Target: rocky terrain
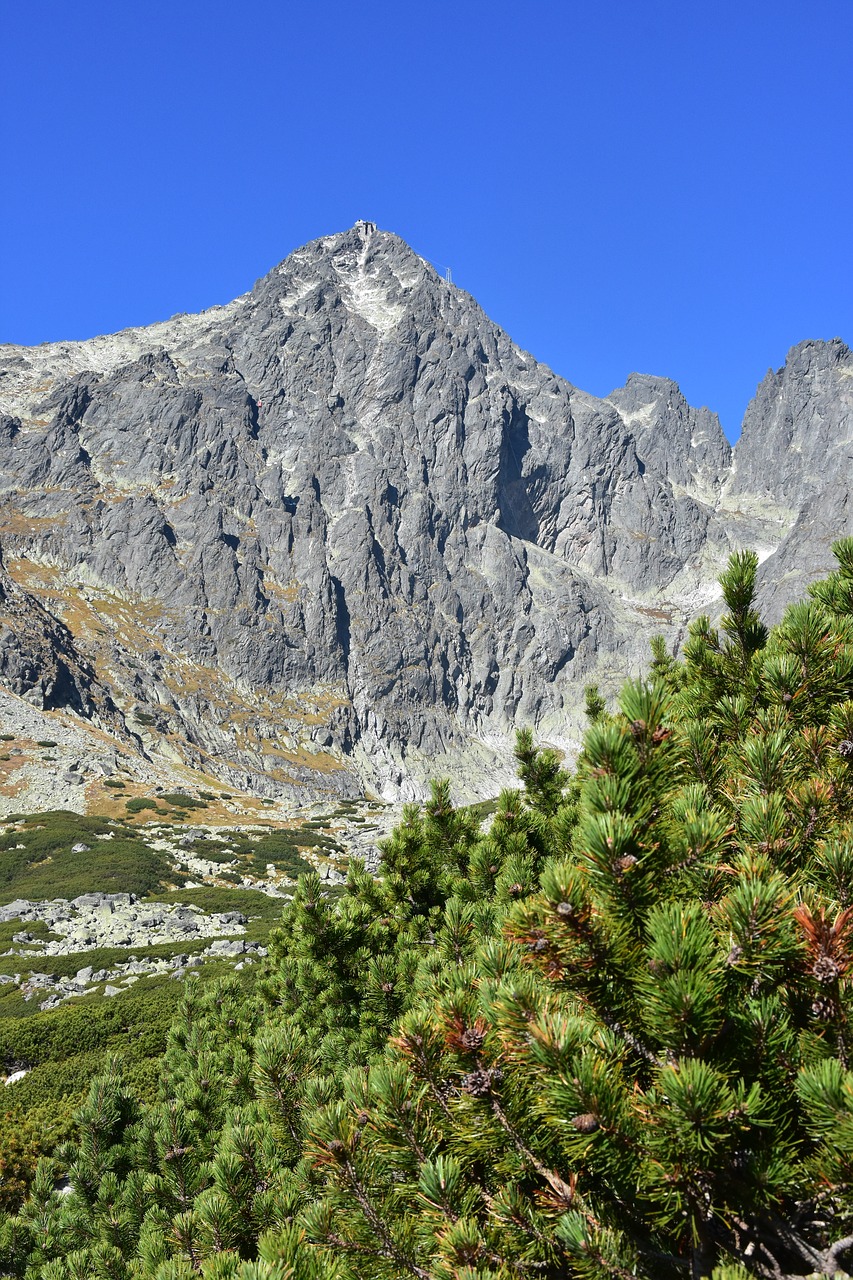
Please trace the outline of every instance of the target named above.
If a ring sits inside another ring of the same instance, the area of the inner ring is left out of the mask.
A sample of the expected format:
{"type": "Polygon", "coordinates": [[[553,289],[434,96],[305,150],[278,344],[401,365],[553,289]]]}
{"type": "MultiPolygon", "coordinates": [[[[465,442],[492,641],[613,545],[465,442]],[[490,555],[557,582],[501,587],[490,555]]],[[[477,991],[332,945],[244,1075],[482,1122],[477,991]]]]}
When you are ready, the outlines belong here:
{"type": "Polygon", "coordinates": [[[604,400],[587,395],[517,348],[465,292],[448,283],[398,238],[364,223],[300,248],[241,298],[221,308],[86,342],[0,350],[0,676],[12,707],[25,705],[97,740],[100,752],[118,751],[130,770],[205,778],[239,795],[266,797],[283,811],[371,792],[393,800],[421,794],[428,776],[451,772],[464,795],[489,795],[511,776],[511,729],[527,724],[567,752],[575,745],[584,683],[597,680],[608,693],[644,665],[649,636],[659,630],[676,646],[696,612],[715,610],[715,578],[733,546],[760,549],[763,600],[771,615],[830,564],[830,542],[852,529],[847,493],[853,435],[853,354],[839,341],[802,343],[761,383],[733,452],[712,412],[690,407],[672,381],[638,374],[604,400]]]}
{"type": "Polygon", "coordinates": [[[132,894],[90,893],[69,901],[60,899],[49,902],[16,901],[0,908],[0,923],[19,920],[24,927],[13,938],[13,947],[4,955],[18,958],[23,972],[0,974],[0,985],[17,985],[26,1000],[37,1000],[39,1009],[49,1009],[68,999],[86,995],[113,996],[142,977],[168,974],[177,979],[209,960],[232,960],[239,969],[268,953],[258,941],[246,941],[233,935],[244,933],[247,919],[241,912],[205,913],[195,906],[137,902],[132,894]],[[173,954],[136,956],[97,968],[90,964],[81,966],[74,975],[60,975],[34,967],[58,956],[68,956],[104,948],[136,947],[141,950],[165,944],[195,942],[201,939],[214,939],[204,949],[189,955],[177,950],[173,954]],[[26,926],[38,920],[60,938],[41,941],[26,926]]]}
{"type": "MultiPolygon", "coordinates": [[[[60,842],[75,859],[75,879],[93,887],[73,897],[15,898],[0,905],[0,997],[16,991],[35,1008],[48,1009],[77,996],[114,996],[144,977],[182,977],[209,964],[241,969],[268,954],[262,942],[293,890],[297,869],[315,869],[328,892],[344,882],[348,857],[358,851],[372,869],[376,864],[376,841],[387,828],[384,821],[369,822],[359,814],[348,823],[339,810],[314,821],[314,826],[347,837],[347,854],[337,840],[323,839],[319,848],[305,849],[300,868],[275,864],[247,866],[240,848],[262,848],[271,825],[203,826],[183,828],[174,823],[146,823],[137,830],[142,846],[163,855],[163,866],[170,881],[183,888],[169,890],[164,898],[98,890],[91,844],[73,843],[68,814],[45,815],[22,827],[12,818],[0,826],[0,834],[16,833],[12,841],[38,835],[51,821],[61,833],[60,842]],[[242,908],[224,905],[236,894],[242,908]]],[[[127,824],[115,821],[109,830],[89,838],[112,845],[115,832],[127,835],[127,824]]]]}

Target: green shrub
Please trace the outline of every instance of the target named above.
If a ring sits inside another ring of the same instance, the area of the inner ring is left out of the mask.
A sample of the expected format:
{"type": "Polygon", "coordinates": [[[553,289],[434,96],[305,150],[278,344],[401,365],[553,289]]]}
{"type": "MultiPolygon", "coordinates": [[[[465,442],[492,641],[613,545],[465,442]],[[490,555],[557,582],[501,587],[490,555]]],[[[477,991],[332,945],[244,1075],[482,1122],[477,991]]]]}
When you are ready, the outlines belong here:
{"type": "Polygon", "coordinates": [[[113,778],[108,778],[104,780],[104,787],[123,789],[126,785],[125,781],[113,778]]]}
{"type": "Polygon", "coordinates": [[[24,1107],[16,1100],[4,1096],[4,1109],[0,1117],[0,1211],[12,1212],[19,1206],[28,1190],[38,1161],[41,1157],[50,1155],[58,1143],[70,1137],[73,1131],[72,1116],[73,1105],[70,1100],[59,1106],[54,1098],[49,1103],[24,1107]]]}
{"type": "Polygon", "coordinates": [[[9,1070],[22,1066],[33,1068],[42,1064],[54,1064],[83,1054],[113,1050],[147,1056],[161,1052],[174,1005],[174,991],[167,988],[145,991],[137,984],[121,996],[92,1005],[70,1003],[25,1019],[0,1018],[0,1058],[9,1070]]]}
{"type": "Polygon", "coordinates": [[[235,859],[235,855],[233,851],[219,847],[200,847],[196,844],[191,851],[194,855],[218,864],[227,864],[232,863],[235,859]]]}
{"type": "Polygon", "coordinates": [[[180,809],[203,809],[207,807],[207,802],[182,793],[166,793],[159,796],[160,801],[176,807],[180,809]]]}
{"type": "Polygon", "coordinates": [[[147,797],[136,797],[126,800],[126,808],[129,813],[135,814],[145,810],[156,810],[157,806],[155,801],[147,797]]]}
{"type": "Polygon", "coordinates": [[[129,827],[101,818],[83,816],[65,810],[23,817],[15,830],[0,838],[0,904],[19,898],[44,900],[56,897],[73,898],[85,892],[131,892],[142,896],[151,893],[169,874],[169,863],[161,852],[150,849],[129,827]],[[74,843],[86,843],[91,847],[85,858],[70,852],[74,843]],[[100,841],[99,834],[113,838],[100,841]]]}
{"type": "Polygon", "coordinates": [[[54,748],[59,744],[55,741],[51,740],[39,740],[36,745],[42,748],[54,748]]]}
{"type": "Polygon", "coordinates": [[[196,888],[170,890],[156,895],[156,900],[165,903],[183,903],[196,906],[207,913],[217,913],[239,911],[251,918],[278,920],[285,904],[282,899],[273,897],[255,889],[231,888],[215,886],[201,886],[196,888]]]}

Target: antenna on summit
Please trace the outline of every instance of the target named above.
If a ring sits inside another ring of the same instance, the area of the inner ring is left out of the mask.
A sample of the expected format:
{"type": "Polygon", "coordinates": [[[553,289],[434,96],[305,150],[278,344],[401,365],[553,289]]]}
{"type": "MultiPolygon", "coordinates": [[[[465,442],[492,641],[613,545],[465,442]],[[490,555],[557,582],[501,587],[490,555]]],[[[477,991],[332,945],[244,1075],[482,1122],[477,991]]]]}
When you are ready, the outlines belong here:
{"type": "Polygon", "coordinates": [[[448,266],[445,271],[445,281],[450,284],[452,284],[452,277],[451,268],[448,266]]]}

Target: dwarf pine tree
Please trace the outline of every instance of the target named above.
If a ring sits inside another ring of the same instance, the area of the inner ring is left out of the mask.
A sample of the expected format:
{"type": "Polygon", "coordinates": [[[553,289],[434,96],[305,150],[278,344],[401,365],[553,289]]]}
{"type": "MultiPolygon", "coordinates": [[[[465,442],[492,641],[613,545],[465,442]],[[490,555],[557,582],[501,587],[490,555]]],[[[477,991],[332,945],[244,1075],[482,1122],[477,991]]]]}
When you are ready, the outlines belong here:
{"type": "Polygon", "coordinates": [[[138,1229],[136,1195],[140,1179],[135,1164],[132,1136],[140,1109],[123,1085],[115,1064],[109,1061],[104,1075],[92,1082],[87,1098],[76,1113],[77,1141],[60,1150],[57,1160],[43,1159],[38,1165],[32,1194],[17,1218],[6,1222],[0,1235],[0,1257],[5,1275],[43,1275],[51,1280],[70,1280],[89,1275],[102,1275],[113,1280],[124,1280],[129,1274],[127,1260],[133,1253],[138,1229]],[[68,1176],[64,1189],[57,1188],[57,1176],[62,1168],[68,1176]]]}
{"type": "Polygon", "coordinates": [[[853,549],[843,545],[839,571],[769,637],[753,607],[756,561],[749,555],[735,557],[722,583],[729,612],[718,632],[703,618],[694,626],[680,670],[663,661],[651,683],[627,686],[618,717],[594,722],[585,741],[579,809],[570,851],[544,865],[539,890],[510,908],[502,934],[445,977],[438,1000],[426,999],[402,1019],[385,1065],[370,1073],[357,1096],[311,1117],[312,1157],[332,1190],[308,1218],[310,1235],[356,1256],[373,1252],[372,1274],[615,1276],[768,1276],[834,1274],[853,1252],[849,1157],[853,1090],[848,1054],[853,913],[850,909],[851,634],[847,592],[853,549]]]}

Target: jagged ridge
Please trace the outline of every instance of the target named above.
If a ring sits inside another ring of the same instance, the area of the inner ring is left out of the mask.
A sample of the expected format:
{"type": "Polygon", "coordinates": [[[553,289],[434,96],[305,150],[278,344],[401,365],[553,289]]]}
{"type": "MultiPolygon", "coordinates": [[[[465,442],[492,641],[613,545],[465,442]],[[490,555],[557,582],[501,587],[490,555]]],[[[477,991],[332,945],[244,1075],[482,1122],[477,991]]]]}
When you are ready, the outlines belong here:
{"type": "Polygon", "coordinates": [[[672,381],[636,375],[604,401],[586,395],[517,348],[467,294],[444,281],[398,237],[361,225],[297,250],[243,297],[225,307],[86,343],[0,349],[0,484],[7,563],[18,581],[61,618],[120,708],[156,716],[146,749],[169,749],[226,777],[296,797],[369,783],[389,795],[417,794],[426,775],[450,767],[469,791],[488,790],[502,777],[511,726],[530,723],[557,745],[572,749],[581,686],[592,678],[611,689],[643,662],[648,635],[663,629],[676,644],[690,616],[713,603],[715,576],[732,546],[758,544],[766,556],[765,593],[773,608],[828,565],[828,542],[848,528],[845,484],[831,492],[827,476],[848,474],[852,356],[843,343],[802,343],[760,387],[733,458],[714,414],[689,407],[672,381]],[[794,547],[802,573],[790,592],[781,578],[794,547]]]}

